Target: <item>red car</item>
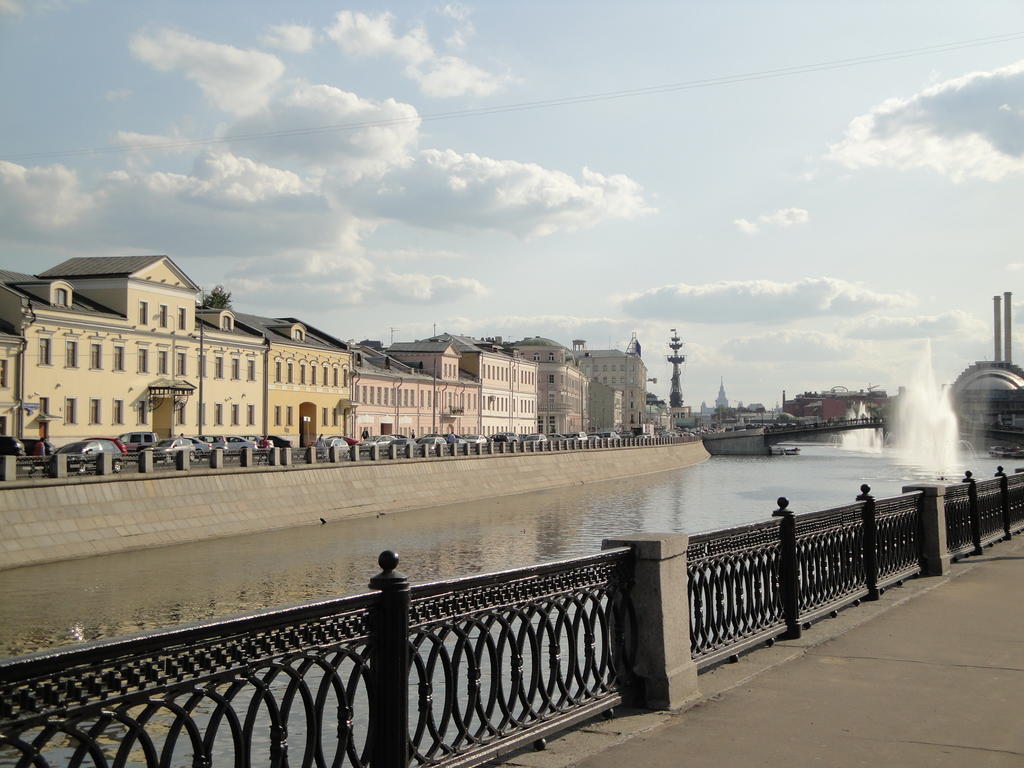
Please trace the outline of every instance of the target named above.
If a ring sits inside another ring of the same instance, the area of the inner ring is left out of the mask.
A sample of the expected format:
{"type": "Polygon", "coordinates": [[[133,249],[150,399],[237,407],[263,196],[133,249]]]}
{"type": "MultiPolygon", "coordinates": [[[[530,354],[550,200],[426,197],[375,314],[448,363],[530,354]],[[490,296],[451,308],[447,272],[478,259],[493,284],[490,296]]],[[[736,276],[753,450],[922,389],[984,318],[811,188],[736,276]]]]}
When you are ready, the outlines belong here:
{"type": "Polygon", "coordinates": [[[122,441],[115,437],[97,436],[82,438],[85,440],[105,440],[111,442],[119,449],[122,454],[126,454],[129,452],[127,446],[122,441]]]}

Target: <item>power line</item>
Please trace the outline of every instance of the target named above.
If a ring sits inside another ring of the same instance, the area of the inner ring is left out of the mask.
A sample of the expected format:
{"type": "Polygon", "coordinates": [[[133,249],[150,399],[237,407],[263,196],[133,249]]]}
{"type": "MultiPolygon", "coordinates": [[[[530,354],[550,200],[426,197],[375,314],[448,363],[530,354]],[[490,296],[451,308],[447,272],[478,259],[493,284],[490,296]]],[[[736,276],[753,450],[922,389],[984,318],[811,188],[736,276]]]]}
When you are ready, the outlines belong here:
{"type": "Polygon", "coordinates": [[[117,145],[16,154],[0,158],[8,161],[71,157],[153,150],[166,150],[270,139],[306,136],[415,123],[466,118],[581,104],[715,87],[834,70],[1022,40],[1024,33],[1019,31],[998,35],[856,57],[708,78],[676,82],[644,87],[470,109],[372,121],[361,121],[223,136],[129,145],[117,145]]]}

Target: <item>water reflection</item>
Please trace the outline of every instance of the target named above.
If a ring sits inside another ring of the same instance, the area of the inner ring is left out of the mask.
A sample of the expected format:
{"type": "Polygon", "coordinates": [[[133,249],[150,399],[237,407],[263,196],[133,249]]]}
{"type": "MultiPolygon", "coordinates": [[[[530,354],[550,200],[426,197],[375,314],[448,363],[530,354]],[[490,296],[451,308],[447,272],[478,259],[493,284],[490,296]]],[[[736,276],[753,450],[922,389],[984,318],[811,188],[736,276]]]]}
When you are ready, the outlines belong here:
{"type": "MultiPolygon", "coordinates": [[[[877,497],[898,494],[901,486],[922,478],[921,472],[892,453],[860,453],[827,446],[803,445],[800,457],[717,457],[695,467],[636,478],[334,523],[17,569],[0,573],[0,656],[340,594],[365,591],[379,552],[390,547],[402,554],[402,569],[413,581],[496,570],[597,551],[603,538],[642,532],[695,532],[768,519],[778,496],[786,495],[797,512],[812,511],[853,501],[861,482],[870,482],[877,497]]],[[[980,457],[963,460],[979,479],[991,476],[998,461],[980,457]]]]}

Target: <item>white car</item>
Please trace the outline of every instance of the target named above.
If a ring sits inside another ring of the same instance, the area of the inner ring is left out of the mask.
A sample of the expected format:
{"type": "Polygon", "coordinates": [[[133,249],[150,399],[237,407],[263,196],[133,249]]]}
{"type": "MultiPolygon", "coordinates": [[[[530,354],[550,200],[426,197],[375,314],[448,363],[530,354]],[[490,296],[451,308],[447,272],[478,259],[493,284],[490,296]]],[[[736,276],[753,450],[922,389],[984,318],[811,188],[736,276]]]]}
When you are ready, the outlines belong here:
{"type": "Polygon", "coordinates": [[[489,441],[485,436],[474,434],[465,434],[460,437],[466,442],[472,444],[485,444],[489,441]]]}

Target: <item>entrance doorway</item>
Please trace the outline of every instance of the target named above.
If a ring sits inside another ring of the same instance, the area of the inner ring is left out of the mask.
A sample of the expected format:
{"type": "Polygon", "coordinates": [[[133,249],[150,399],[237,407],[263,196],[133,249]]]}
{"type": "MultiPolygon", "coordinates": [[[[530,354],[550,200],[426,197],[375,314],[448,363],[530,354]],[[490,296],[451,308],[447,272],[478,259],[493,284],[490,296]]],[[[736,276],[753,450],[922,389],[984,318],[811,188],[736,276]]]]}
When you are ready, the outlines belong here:
{"type": "Polygon", "coordinates": [[[313,444],[317,438],[316,411],[316,406],[310,402],[304,402],[299,407],[300,443],[303,447],[313,444]]]}

